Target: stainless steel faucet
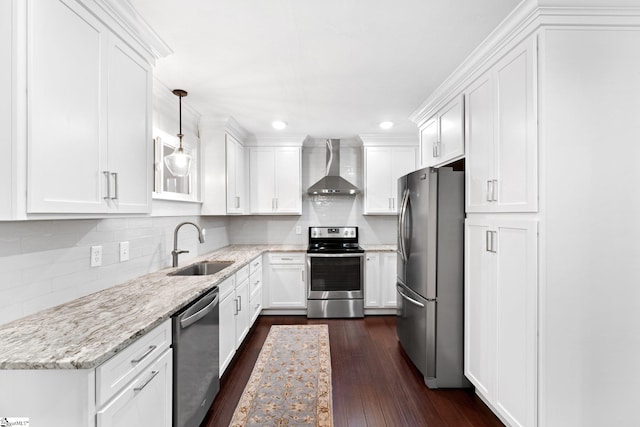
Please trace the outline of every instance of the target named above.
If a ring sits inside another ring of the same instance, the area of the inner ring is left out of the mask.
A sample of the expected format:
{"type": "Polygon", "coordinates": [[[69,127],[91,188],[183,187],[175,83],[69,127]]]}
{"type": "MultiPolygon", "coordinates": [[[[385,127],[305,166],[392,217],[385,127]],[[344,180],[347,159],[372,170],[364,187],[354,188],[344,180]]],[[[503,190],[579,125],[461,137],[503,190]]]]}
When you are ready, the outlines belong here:
{"type": "Polygon", "coordinates": [[[174,234],[174,248],[172,252],[171,251],[172,257],[172,266],[177,268],[178,264],[178,255],[182,253],[188,253],[188,250],[178,250],[177,245],[178,232],[181,227],[186,224],[190,224],[194,226],[198,231],[198,237],[200,243],[205,243],[205,229],[201,229],[198,225],[192,222],[182,222],[175,227],[174,234]]]}

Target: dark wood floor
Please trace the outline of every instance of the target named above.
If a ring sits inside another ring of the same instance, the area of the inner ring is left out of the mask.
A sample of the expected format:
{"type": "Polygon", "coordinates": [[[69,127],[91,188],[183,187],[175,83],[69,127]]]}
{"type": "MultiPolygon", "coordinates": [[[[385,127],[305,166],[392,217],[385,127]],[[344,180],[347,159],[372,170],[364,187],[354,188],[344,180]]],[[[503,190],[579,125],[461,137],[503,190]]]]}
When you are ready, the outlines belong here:
{"type": "Polygon", "coordinates": [[[407,427],[411,426],[486,427],[503,425],[471,390],[430,390],[424,384],[422,377],[407,358],[397,341],[395,320],[394,316],[370,316],[363,319],[310,319],[300,316],[260,316],[242,347],[221,379],[221,389],[202,427],[216,427],[228,425],[271,325],[276,324],[328,324],[331,349],[334,427],[353,426],[382,427],[387,426],[407,427]]]}

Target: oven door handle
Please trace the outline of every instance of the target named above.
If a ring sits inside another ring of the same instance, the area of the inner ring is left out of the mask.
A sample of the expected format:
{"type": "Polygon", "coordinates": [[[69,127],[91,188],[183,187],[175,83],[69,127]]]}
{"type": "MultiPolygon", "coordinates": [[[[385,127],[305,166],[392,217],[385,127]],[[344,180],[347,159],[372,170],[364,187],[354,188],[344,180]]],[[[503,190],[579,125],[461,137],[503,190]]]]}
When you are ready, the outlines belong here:
{"type": "Polygon", "coordinates": [[[330,254],[314,253],[308,253],[307,256],[311,258],[343,258],[350,257],[354,258],[355,257],[364,258],[365,253],[334,253],[330,254]]]}

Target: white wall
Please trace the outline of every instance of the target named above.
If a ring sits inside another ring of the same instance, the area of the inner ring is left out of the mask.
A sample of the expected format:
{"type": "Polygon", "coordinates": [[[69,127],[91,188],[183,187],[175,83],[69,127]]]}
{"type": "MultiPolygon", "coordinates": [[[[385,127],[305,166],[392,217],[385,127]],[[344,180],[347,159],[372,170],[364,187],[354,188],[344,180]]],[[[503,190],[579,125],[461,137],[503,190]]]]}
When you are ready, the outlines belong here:
{"type": "MultiPolygon", "coordinates": [[[[231,242],[236,244],[263,243],[308,244],[308,226],[359,226],[360,242],[364,244],[393,244],[396,240],[396,216],[382,216],[362,215],[363,195],[353,196],[307,196],[306,189],[324,175],[326,167],[326,150],[323,140],[313,140],[305,143],[302,153],[302,181],[303,195],[302,216],[250,216],[234,217],[229,220],[230,227],[229,236],[231,242]],[[301,235],[295,235],[295,226],[301,226],[301,235]]],[[[352,140],[346,140],[341,143],[341,176],[363,190],[363,151],[361,145],[352,140]]]]}
{"type": "Polygon", "coordinates": [[[186,220],[195,222],[208,230],[206,244],[199,244],[196,229],[190,225],[182,227],[179,234],[179,248],[191,251],[180,256],[180,265],[199,255],[229,244],[226,218],[216,217],[158,217],[153,218],[129,218],[94,220],[73,220],[0,222],[0,300],[3,304],[0,314],[0,324],[4,323],[112,286],[171,265],[171,251],[173,247],[173,232],[176,225],[186,220]],[[90,267],[90,249],[91,245],[101,245],[103,249],[102,267],[90,267]],[[130,243],[130,261],[119,262],[119,244],[122,240],[130,243]]]}

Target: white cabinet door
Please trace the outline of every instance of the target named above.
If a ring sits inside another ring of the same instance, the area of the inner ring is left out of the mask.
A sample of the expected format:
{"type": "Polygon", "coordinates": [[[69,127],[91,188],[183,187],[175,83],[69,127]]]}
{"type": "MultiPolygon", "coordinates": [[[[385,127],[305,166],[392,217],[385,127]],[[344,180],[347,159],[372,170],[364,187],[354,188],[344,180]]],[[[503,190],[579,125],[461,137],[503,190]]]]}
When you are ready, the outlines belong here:
{"type": "Polygon", "coordinates": [[[381,257],[381,272],[380,277],[381,281],[380,285],[381,293],[382,306],[386,308],[397,308],[397,293],[396,289],[397,275],[397,253],[383,253],[381,257]]]}
{"type": "Polygon", "coordinates": [[[464,156],[465,152],[464,139],[464,95],[459,95],[450,101],[433,116],[420,126],[421,167],[435,167],[449,163],[464,156]]]}
{"type": "Polygon", "coordinates": [[[275,150],[269,147],[261,148],[250,147],[250,156],[251,208],[251,213],[272,213],[275,208],[275,196],[276,192],[275,181],[275,150]]]}
{"type": "MultiPolygon", "coordinates": [[[[0,61],[3,65],[0,69],[0,93],[4,94],[0,99],[0,129],[4,130],[5,135],[0,142],[0,152],[11,153],[18,142],[14,138],[16,116],[14,112],[14,102],[12,94],[16,87],[16,80],[13,76],[13,70],[18,67],[13,57],[15,41],[13,35],[15,27],[13,16],[13,1],[1,1],[0,6],[0,61]]],[[[13,176],[16,165],[13,156],[5,155],[0,158],[0,180],[3,184],[0,188],[0,219],[10,219],[14,210],[15,198],[13,193],[16,186],[13,176]]]]}
{"type": "Polygon", "coordinates": [[[491,236],[488,233],[491,226],[485,221],[468,218],[465,223],[465,355],[464,367],[465,375],[473,384],[479,393],[489,399],[493,399],[495,368],[495,309],[495,287],[493,283],[495,275],[495,261],[488,249],[491,236]]]}
{"type": "Polygon", "coordinates": [[[107,31],[101,23],[75,2],[64,2],[60,0],[30,2],[30,9],[28,75],[28,212],[106,212],[108,207],[105,201],[106,180],[102,172],[107,170],[107,158],[106,131],[103,116],[106,100],[102,92],[107,74],[100,71],[106,69],[106,53],[107,31]]]}
{"type": "Polygon", "coordinates": [[[286,213],[301,214],[302,195],[301,190],[301,150],[296,147],[282,147],[276,149],[275,160],[275,186],[276,190],[275,199],[275,211],[278,213],[286,213]]]}
{"type": "Polygon", "coordinates": [[[249,279],[247,278],[237,285],[236,284],[235,297],[237,307],[236,312],[235,330],[236,340],[236,349],[240,347],[250,328],[251,313],[249,287],[249,279]]]}
{"type": "Polygon", "coordinates": [[[117,37],[111,35],[109,44],[108,105],[108,166],[112,188],[109,205],[120,213],[144,213],[149,211],[152,186],[151,166],[152,150],[150,134],[151,102],[151,68],[145,61],[117,37]]]}
{"type": "Polygon", "coordinates": [[[466,125],[467,147],[467,212],[537,212],[537,124],[535,106],[535,38],[530,38],[516,47],[467,89],[466,125]]]}
{"type": "Polygon", "coordinates": [[[260,214],[301,214],[301,151],[299,147],[251,147],[250,152],[251,211],[260,214]]]}
{"type": "Polygon", "coordinates": [[[420,167],[426,167],[434,165],[437,161],[436,152],[436,148],[438,143],[439,131],[439,125],[438,117],[434,116],[426,121],[423,125],[420,126],[420,160],[421,158],[420,167]]]}
{"type": "Polygon", "coordinates": [[[220,350],[219,349],[220,376],[223,373],[235,354],[236,344],[236,307],[235,291],[233,291],[220,301],[219,308],[219,342],[220,350]]]}
{"type": "Polygon", "coordinates": [[[391,147],[365,147],[365,213],[388,213],[392,211],[391,167],[391,147]]]}
{"type": "Polygon", "coordinates": [[[537,212],[537,129],[535,87],[535,70],[534,57],[536,50],[534,37],[514,49],[495,68],[497,134],[495,140],[496,169],[494,173],[495,185],[494,193],[495,205],[494,210],[513,212],[537,212]]]}
{"type": "Polygon", "coordinates": [[[494,167],[494,120],[493,97],[493,83],[491,71],[481,76],[466,92],[466,115],[467,153],[465,165],[466,169],[466,212],[475,212],[487,209],[490,202],[490,180],[493,175],[494,167]]]}
{"type": "Polygon", "coordinates": [[[364,214],[396,214],[398,209],[397,184],[398,178],[414,170],[416,165],[416,147],[365,147],[365,175],[364,214]]]}
{"type": "Polygon", "coordinates": [[[245,213],[246,206],[245,187],[245,150],[241,143],[231,135],[226,134],[226,153],[227,207],[227,213],[232,214],[241,214],[245,213]]]}
{"type": "Polygon", "coordinates": [[[380,285],[381,281],[380,272],[380,254],[376,253],[367,253],[365,259],[366,259],[365,270],[365,288],[364,286],[365,299],[364,303],[366,308],[377,308],[382,306],[380,285]]]}
{"type": "Polygon", "coordinates": [[[477,391],[513,426],[536,426],[537,389],[537,220],[482,219],[468,218],[466,222],[465,321],[465,374],[476,387],[477,391]]]}
{"type": "Polygon", "coordinates": [[[294,264],[273,264],[270,266],[269,287],[269,308],[306,308],[306,294],[305,271],[304,265],[294,264]]]}
{"type": "Polygon", "coordinates": [[[172,427],[172,350],[170,348],[133,381],[116,397],[102,409],[98,411],[96,417],[97,427],[135,427],[145,425],[150,425],[162,427],[172,427]]]}
{"type": "Polygon", "coordinates": [[[495,345],[496,351],[495,406],[502,416],[513,426],[536,426],[537,404],[537,239],[537,225],[535,220],[521,220],[517,221],[501,221],[496,223],[497,240],[494,254],[496,258],[495,302],[496,338],[495,345]]]}

